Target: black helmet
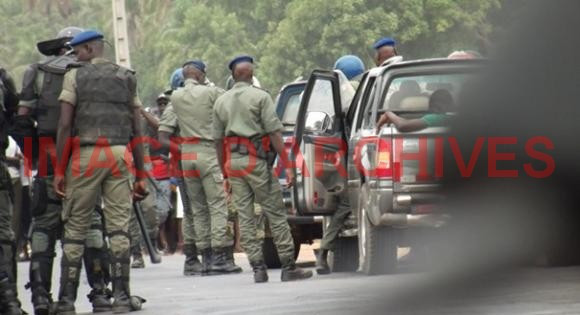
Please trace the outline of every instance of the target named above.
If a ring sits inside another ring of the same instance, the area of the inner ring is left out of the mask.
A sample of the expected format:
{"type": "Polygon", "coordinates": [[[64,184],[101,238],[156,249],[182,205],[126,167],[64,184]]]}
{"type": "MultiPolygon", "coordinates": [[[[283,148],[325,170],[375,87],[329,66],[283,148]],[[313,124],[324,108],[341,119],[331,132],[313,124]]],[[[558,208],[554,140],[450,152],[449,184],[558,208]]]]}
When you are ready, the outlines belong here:
{"type": "Polygon", "coordinates": [[[63,29],[58,32],[55,39],[44,41],[37,43],[37,48],[42,54],[47,56],[58,55],[61,49],[65,47],[68,42],[76,35],[84,31],[78,27],[70,26],[63,29]]]}

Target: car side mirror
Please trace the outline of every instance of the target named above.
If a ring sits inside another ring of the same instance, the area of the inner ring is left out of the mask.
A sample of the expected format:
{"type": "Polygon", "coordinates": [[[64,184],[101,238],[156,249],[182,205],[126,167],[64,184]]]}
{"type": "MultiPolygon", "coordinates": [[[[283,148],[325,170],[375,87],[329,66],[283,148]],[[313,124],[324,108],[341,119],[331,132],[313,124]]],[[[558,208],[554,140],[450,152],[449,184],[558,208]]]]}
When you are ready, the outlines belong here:
{"type": "Polygon", "coordinates": [[[326,113],[322,112],[308,112],[306,116],[304,131],[315,132],[323,132],[328,130],[331,125],[331,120],[330,116],[326,113]]]}

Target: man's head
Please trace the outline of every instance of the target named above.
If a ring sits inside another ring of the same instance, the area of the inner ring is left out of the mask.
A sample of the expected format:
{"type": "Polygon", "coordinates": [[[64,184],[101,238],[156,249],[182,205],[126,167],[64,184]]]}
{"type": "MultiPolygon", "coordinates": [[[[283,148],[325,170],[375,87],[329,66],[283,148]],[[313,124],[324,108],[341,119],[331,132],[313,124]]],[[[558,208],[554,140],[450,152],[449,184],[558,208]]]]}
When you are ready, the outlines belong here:
{"type": "Polygon", "coordinates": [[[205,73],[206,65],[200,60],[192,60],[185,63],[184,63],[182,67],[183,75],[184,79],[193,79],[203,84],[205,80],[205,73]]]}
{"type": "Polygon", "coordinates": [[[69,50],[68,43],[75,36],[83,32],[83,29],[78,27],[70,26],[59,31],[54,39],[43,41],[37,43],[37,48],[39,52],[46,56],[60,56],[65,54],[69,50]]]}
{"type": "Polygon", "coordinates": [[[253,80],[253,58],[244,54],[243,56],[239,56],[233,59],[229,64],[229,68],[232,72],[232,76],[235,82],[247,82],[252,84],[253,80]]]}
{"type": "Polygon", "coordinates": [[[375,57],[374,59],[376,66],[379,66],[385,61],[392,57],[397,56],[397,52],[395,47],[396,43],[394,39],[387,37],[385,37],[378,40],[373,46],[375,50],[375,57]]]}
{"type": "Polygon", "coordinates": [[[365,69],[364,64],[360,58],[354,55],[346,55],[341,57],[335,62],[334,69],[339,70],[346,75],[347,80],[352,80],[363,73],[364,73],[365,69]]]}
{"type": "Polygon", "coordinates": [[[455,51],[450,54],[447,58],[450,59],[477,59],[482,58],[481,54],[475,51],[471,50],[468,50],[464,51],[455,51]]]}
{"type": "Polygon", "coordinates": [[[169,98],[164,92],[157,97],[156,101],[159,112],[159,115],[162,115],[167,106],[169,102],[169,98]]]}
{"type": "Polygon", "coordinates": [[[444,113],[453,111],[454,105],[453,97],[449,91],[445,89],[441,89],[434,91],[431,95],[429,99],[429,111],[436,113],[444,113]]]}
{"type": "Polygon", "coordinates": [[[81,33],[77,35],[71,40],[69,44],[73,49],[77,57],[78,61],[89,61],[93,59],[98,57],[102,57],[104,53],[104,47],[103,34],[97,31],[93,30],[89,30],[81,33]]]}

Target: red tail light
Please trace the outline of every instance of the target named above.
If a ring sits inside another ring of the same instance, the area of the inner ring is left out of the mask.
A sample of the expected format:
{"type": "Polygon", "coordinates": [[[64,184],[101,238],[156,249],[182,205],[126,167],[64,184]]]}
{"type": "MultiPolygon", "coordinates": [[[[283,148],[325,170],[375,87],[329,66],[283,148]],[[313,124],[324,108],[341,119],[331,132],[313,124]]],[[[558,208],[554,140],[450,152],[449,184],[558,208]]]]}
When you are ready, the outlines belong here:
{"type": "Polygon", "coordinates": [[[378,138],[378,149],[376,161],[376,167],[375,171],[376,177],[381,178],[392,178],[393,174],[392,153],[392,148],[391,141],[389,140],[378,138]]]}

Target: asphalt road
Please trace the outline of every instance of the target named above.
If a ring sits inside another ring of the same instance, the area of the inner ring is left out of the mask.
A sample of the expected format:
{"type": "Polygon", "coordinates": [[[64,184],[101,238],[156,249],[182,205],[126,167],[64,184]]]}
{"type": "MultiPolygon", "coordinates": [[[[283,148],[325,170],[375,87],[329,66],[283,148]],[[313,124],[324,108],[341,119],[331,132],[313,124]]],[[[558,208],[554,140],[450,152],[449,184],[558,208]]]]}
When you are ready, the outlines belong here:
{"type": "MultiPolygon", "coordinates": [[[[427,275],[419,273],[367,277],[359,273],[338,273],[327,276],[315,276],[309,280],[298,282],[280,283],[280,270],[269,270],[270,283],[254,284],[250,268],[243,254],[236,254],[237,262],[244,268],[244,272],[236,275],[186,278],[181,275],[183,255],[165,256],[162,265],[147,265],[146,269],[132,271],[132,294],[143,296],[148,300],[140,315],[208,314],[399,314],[424,314],[418,311],[395,311],[390,308],[389,299],[395,293],[419,283],[427,275]]],[[[499,282],[494,290],[486,290],[470,296],[447,300],[430,307],[427,313],[432,314],[580,314],[580,267],[567,268],[534,268],[524,269],[499,282]]],[[[91,308],[85,296],[89,292],[86,279],[82,279],[77,302],[78,314],[90,314],[91,308]]],[[[28,263],[19,263],[20,289],[27,278],[28,263]]],[[[19,289],[25,310],[31,311],[29,291],[19,289]]],[[[301,251],[300,261],[307,264],[313,261],[312,250],[301,251]]],[[[57,275],[60,271],[56,270],[53,290],[55,295],[58,289],[57,275]]]]}

